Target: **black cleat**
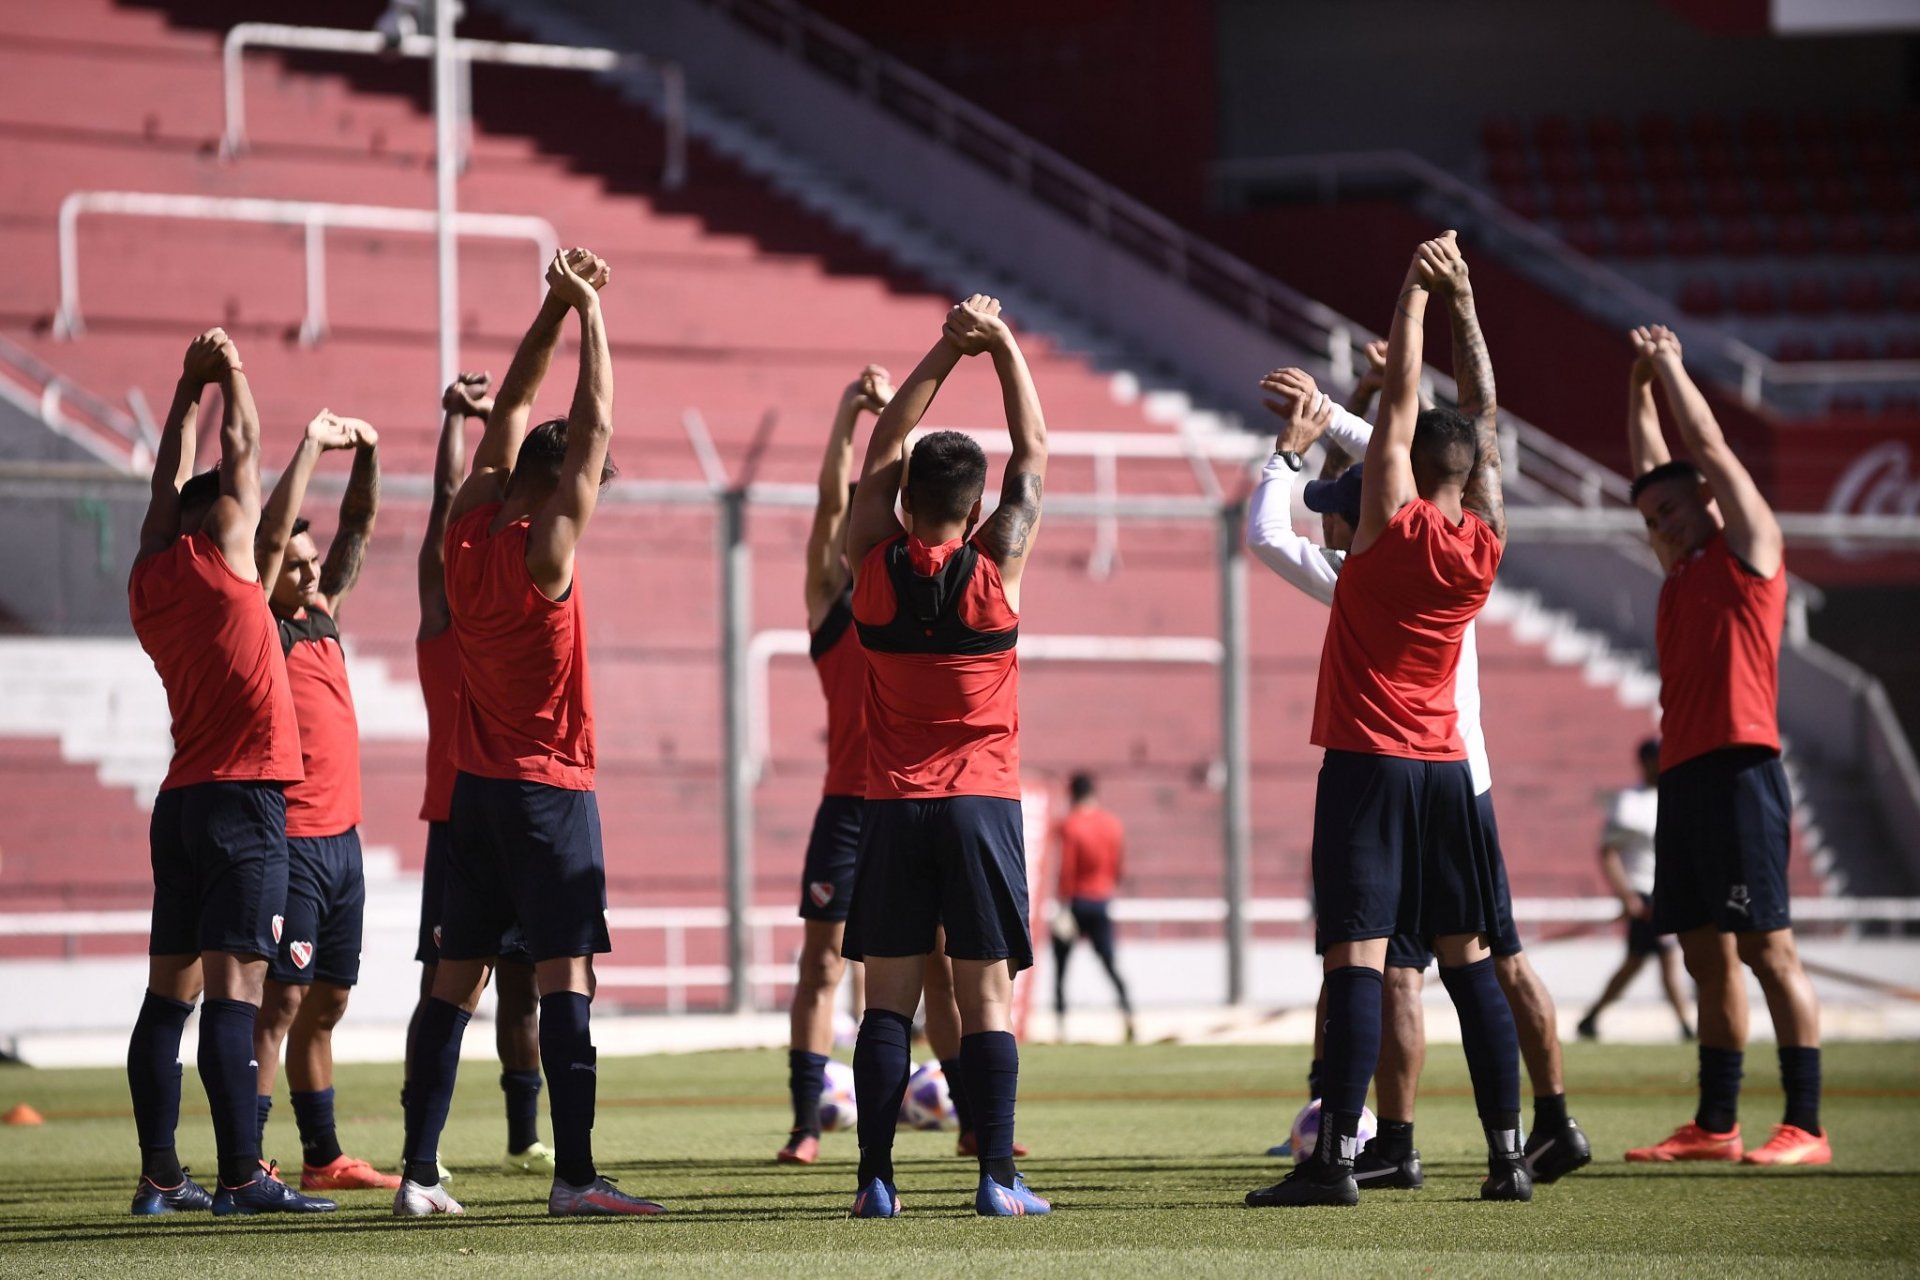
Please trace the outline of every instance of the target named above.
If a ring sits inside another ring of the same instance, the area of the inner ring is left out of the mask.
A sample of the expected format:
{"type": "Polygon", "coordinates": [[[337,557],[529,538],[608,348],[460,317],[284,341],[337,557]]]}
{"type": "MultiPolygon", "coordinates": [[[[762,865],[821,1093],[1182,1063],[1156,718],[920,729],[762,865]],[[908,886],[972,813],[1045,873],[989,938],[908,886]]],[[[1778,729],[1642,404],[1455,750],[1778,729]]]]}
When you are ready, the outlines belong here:
{"type": "Polygon", "coordinates": [[[180,1182],[177,1186],[162,1188],[143,1174],[132,1202],[131,1213],[136,1216],[155,1216],[180,1212],[207,1211],[212,1208],[213,1196],[188,1176],[190,1171],[183,1168],[180,1182]]]}
{"type": "Polygon", "coordinates": [[[1498,1201],[1527,1202],[1531,1200],[1533,1181],[1523,1160],[1517,1156],[1489,1154],[1489,1175],[1483,1182],[1480,1195],[1483,1201],[1498,1201]]]}
{"type": "Polygon", "coordinates": [[[1580,1020],[1576,1027],[1578,1038],[1584,1041],[1597,1041],[1599,1037],[1596,1015],[1590,1014],[1580,1020]]]}
{"type": "Polygon", "coordinates": [[[1352,1178],[1360,1190],[1396,1189],[1405,1190],[1420,1190],[1424,1184],[1424,1174],[1418,1150],[1409,1148],[1405,1157],[1397,1160],[1375,1151],[1379,1144],[1375,1142],[1362,1149],[1354,1161],[1352,1178]]]}
{"type": "Polygon", "coordinates": [[[1253,1208],[1315,1206],[1356,1206],[1359,1199],[1358,1187],[1350,1172],[1311,1159],[1300,1164],[1278,1183],[1246,1193],[1245,1204],[1253,1208]]]}
{"type": "Polygon", "coordinates": [[[1590,1143],[1575,1119],[1569,1116],[1564,1125],[1552,1130],[1538,1130],[1528,1136],[1525,1146],[1524,1164],[1533,1182],[1548,1184],[1589,1164],[1592,1158],[1590,1143]]]}

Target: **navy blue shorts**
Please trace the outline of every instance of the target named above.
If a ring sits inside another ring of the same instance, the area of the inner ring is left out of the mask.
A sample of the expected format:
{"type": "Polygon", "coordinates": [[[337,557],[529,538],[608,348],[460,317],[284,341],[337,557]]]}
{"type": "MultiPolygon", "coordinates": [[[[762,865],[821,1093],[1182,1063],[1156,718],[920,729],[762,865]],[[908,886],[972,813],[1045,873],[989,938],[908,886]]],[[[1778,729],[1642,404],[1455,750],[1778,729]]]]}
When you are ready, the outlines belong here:
{"type": "MultiPolygon", "coordinates": [[[[415,960],[426,965],[437,965],[440,954],[441,916],[445,889],[446,869],[452,837],[450,822],[430,822],[423,873],[422,899],[415,960]]],[[[503,942],[499,958],[502,963],[532,964],[515,925],[503,942]]]]}
{"type": "Polygon", "coordinates": [[[1672,944],[1662,936],[1650,921],[1629,917],[1626,930],[1626,944],[1629,955],[1646,956],[1657,955],[1672,944]]]}
{"type": "MultiPolygon", "coordinates": [[[[1487,935],[1487,944],[1492,954],[1503,958],[1519,954],[1523,947],[1513,916],[1511,897],[1490,789],[1476,794],[1475,801],[1482,832],[1492,857],[1495,882],[1492,923],[1487,935]]],[[[1390,967],[1401,967],[1425,970],[1433,961],[1433,952],[1427,940],[1403,933],[1396,933],[1390,939],[1386,964],[1390,967]]]]}
{"type": "Polygon", "coordinates": [[[150,821],[150,851],[154,888],[149,954],[172,956],[211,951],[258,957],[270,957],[275,951],[276,927],[286,899],[288,870],[283,784],[275,782],[209,782],[160,791],[150,821]]]}
{"type": "Polygon", "coordinates": [[[968,960],[1010,960],[1015,973],[1033,964],[1021,802],[1006,798],[962,795],[934,799],[866,801],[843,954],[848,958],[920,956],[933,951],[936,931],[945,923],[947,957],[968,960]]]}
{"type": "Polygon", "coordinates": [[[278,945],[269,961],[268,976],[282,984],[305,985],[318,981],[351,988],[359,975],[366,893],[360,839],[356,828],[332,837],[287,837],[289,867],[285,907],[278,945]]]}
{"type": "Polygon", "coordinates": [[[451,810],[451,840],[442,902],[440,957],[448,961],[493,959],[518,941],[534,961],[605,953],[611,949],[607,930],[605,873],[597,802],[593,792],[569,790],[531,781],[482,778],[462,771],[456,777],[451,810]]]}
{"type": "Polygon", "coordinates": [[[1463,761],[1431,761],[1328,750],[1318,778],[1312,853],[1318,934],[1322,946],[1405,934],[1429,945],[1434,937],[1491,933],[1498,916],[1499,877],[1494,849],[1484,831],[1468,765],[1463,761]]]}
{"type": "Polygon", "coordinates": [[[821,799],[814,818],[803,870],[799,914],[802,919],[841,923],[847,919],[860,843],[864,798],[858,797],[827,795],[821,799]]]}
{"type": "Polygon", "coordinates": [[[1791,927],[1787,866],[1791,841],[1792,800],[1778,753],[1763,747],[1737,747],[1711,752],[1660,773],[1655,848],[1654,928],[1663,935],[1709,926],[1725,932],[1762,932],[1791,927]]]}

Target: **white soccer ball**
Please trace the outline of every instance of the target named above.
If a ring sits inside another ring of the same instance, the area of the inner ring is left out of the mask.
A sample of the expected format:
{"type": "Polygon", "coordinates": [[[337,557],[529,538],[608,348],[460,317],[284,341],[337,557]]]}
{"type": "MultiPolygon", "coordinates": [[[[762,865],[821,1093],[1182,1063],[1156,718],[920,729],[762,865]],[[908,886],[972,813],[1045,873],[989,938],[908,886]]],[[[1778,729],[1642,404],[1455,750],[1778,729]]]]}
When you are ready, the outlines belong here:
{"type": "Polygon", "coordinates": [[[958,1120],[944,1072],[938,1061],[931,1061],[918,1067],[910,1077],[902,1105],[901,1122],[916,1130],[929,1131],[954,1130],[958,1129],[958,1120]]]}
{"type": "Polygon", "coordinates": [[[819,1108],[819,1119],[823,1131],[834,1132],[851,1130],[856,1126],[858,1113],[852,1067],[837,1061],[829,1061],[826,1066],[819,1108]]]}
{"type": "MultiPolygon", "coordinates": [[[[1294,1119],[1291,1135],[1291,1150],[1296,1163],[1302,1162],[1311,1156],[1316,1148],[1320,1130],[1321,1100],[1316,1098],[1301,1108],[1294,1119]]],[[[1362,1147],[1377,1134],[1377,1118],[1371,1110],[1363,1106],[1357,1133],[1359,1143],[1362,1147]]]]}
{"type": "Polygon", "coordinates": [[[858,1022],[843,1009],[835,1013],[833,1021],[833,1044],[836,1049],[851,1050],[855,1047],[858,1031],[858,1022]]]}

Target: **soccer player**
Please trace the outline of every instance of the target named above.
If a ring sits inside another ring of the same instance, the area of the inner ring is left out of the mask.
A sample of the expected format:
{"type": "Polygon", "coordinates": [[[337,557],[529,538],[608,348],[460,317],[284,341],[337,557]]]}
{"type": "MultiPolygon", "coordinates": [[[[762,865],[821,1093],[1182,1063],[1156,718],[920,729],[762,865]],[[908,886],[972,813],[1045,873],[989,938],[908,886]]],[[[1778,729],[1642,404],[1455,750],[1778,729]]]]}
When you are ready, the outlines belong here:
{"type": "Polygon", "coordinates": [[[1792,803],[1782,765],[1777,720],[1778,657],[1787,599],[1783,538],[1776,519],[1685,369],[1679,340],[1657,326],[1635,330],[1628,428],[1634,478],[1630,495],[1646,521],[1651,544],[1666,573],[1655,618],[1662,708],[1653,927],[1676,935],[1698,993],[1700,1099],[1695,1118],[1661,1143],[1627,1152],[1629,1161],[1740,1160],[1755,1164],[1828,1164],[1831,1146],[1819,1122],[1820,1058],[1817,998],[1796,952],[1787,882],[1792,803]],[[1736,1115],[1749,1017],[1741,965],[1751,969],[1763,989],[1776,1034],[1786,1113],[1765,1144],[1744,1154],[1736,1115]],[[1692,461],[1673,459],[1663,437],[1654,393],[1658,384],[1692,461]]]}
{"type": "Polygon", "coordinates": [[[1047,456],[1045,423],[1029,369],[995,299],[975,294],[949,311],[941,336],[882,412],[872,434],[850,519],[847,560],[855,567],[854,617],[868,660],[868,794],[844,953],[866,963],[867,1004],[854,1055],[861,1155],[853,1217],[892,1217],[900,1211],[892,1163],[894,1129],[909,1075],[911,1018],[921,999],[925,965],[943,922],[962,1026],[960,1065],[977,1132],[980,1173],[974,1210],[989,1217],[1049,1212],[1016,1172],[1012,1144],[1019,1058],[1010,1022],[1013,978],[1032,961],[1019,780],[1017,643],[1021,580],[1039,523],[1047,456]],[[1001,385],[1012,447],[997,511],[980,523],[987,460],[976,441],[957,432],[930,432],[903,458],[906,440],[961,357],[990,353],[1001,385]],[[908,526],[893,513],[897,494],[908,526]]]}
{"type": "Polygon", "coordinates": [[[216,1215],[332,1211],[335,1202],[301,1194],[278,1181],[260,1157],[253,1035],[288,884],[285,787],[303,777],[298,729],[285,665],[253,556],[260,511],[258,419],[238,352],[222,330],[211,329],[191,342],[158,446],[149,504],[128,586],[132,627],[167,689],[174,751],[150,821],[154,885],[148,986],[128,1048],[128,1075],[143,1165],[131,1212],[142,1216],[211,1209],[216,1215]],[[210,1105],[219,1161],[217,1188],[211,1195],[185,1173],[174,1148],[183,1076],[177,1054],[185,1023],[203,992],[197,1062],[210,1105]],[[221,462],[216,470],[194,475],[198,404],[209,383],[222,390],[221,462]]]}
{"type": "Polygon", "coordinates": [[[337,619],[361,572],[377,513],[379,484],[377,433],[368,423],[322,411],[312,421],[264,507],[255,544],[255,563],[277,626],[298,723],[304,778],[285,789],[289,873],[281,935],[269,968],[253,1042],[258,1069],[257,1121],[263,1142],[282,1045],[287,1045],[287,1075],[303,1153],[301,1190],[393,1189],[400,1180],[342,1152],[334,1123],[332,1036],[359,975],[366,892],[358,828],[362,808],[358,728],[337,619]],[[300,512],[311,475],[323,451],[353,449],[353,466],[325,562],[300,512]]]}
{"type": "Polygon", "coordinates": [[[1325,750],[1315,810],[1313,867],[1327,1003],[1321,1128],[1314,1153],[1280,1183],[1247,1194],[1254,1207],[1358,1203],[1354,1169],[1359,1118],[1380,1050],[1382,975],[1392,934],[1430,940],[1456,1008],[1489,1152],[1484,1199],[1529,1200],[1532,1186],[1520,1145],[1518,1045],[1513,1019],[1484,939],[1496,929],[1498,868],[1480,818],[1453,695],[1463,633],[1486,600],[1503,550],[1505,518],[1491,403],[1477,421],[1457,412],[1418,407],[1424,316],[1430,291],[1450,296],[1467,274],[1451,233],[1418,246],[1406,274],[1389,332],[1380,420],[1366,446],[1358,524],[1337,583],[1321,664],[1311,739],[1325,750]]]}
{"type": "Polygon", "coordinates": [[[1116,966],[1111,903],[1122,874],[1125,834],[1123,822],[1097,801],[1093,776],[1084,772],[1074,774],[1069,783],[1070,809],[1054,831],[1060,853],[1058,896],[1073,926],[1064,938],[1057,932],[1053,939],[1056,1014],[1064,1037],[1066,1010],[1066,968],[1075,942],[1083,938],[1093,947],[1115,989],[1125,1021],[1125,1039],[1130,1044],[1136,1039],[1132,1011],[1126,988],[1116,966]]]}
{"type": "Polygon", "coordinates": [[[1641,784],[1622,789],[1612,801],[1602,839],[1601,860],[1604,875],[1621,902],[1626,926],[1626,955],[1598,998],[1576,1027],[1582,1039],[1597,1039],[1599,1015],[1626,991],[1649,957],[1658,957],[1665,993],[1679,1021],[1682,1039],[1694,1039],[1681,984],[1681,959],[1671,940],[1659,934],[1651,924],[1655,872],[1654,849],[1658,802],[1659,740],[1652,737],[1641,742],[1636,752],[1641,784]]]}
{"type": "Polygon", "coordinates": [[[858,846],[866,784],[866,662],[853,621],[850,570],[845,556],[855,429],[861,412],[880,413],[894,393],[886,369],[871,364],[843,391],[821,463],[818,496],[806,547],[804,594],[812,658],[828,708],[828,766],[805,857],[799,910],[805,932],[790,1012],[789,1081],[794,1123],[787,1142],[775,1155],[779,1163],[810,1165],[817,1160],[820,1134],[819,1103],[833,1039],[832,1009],[846,966],[842,945],[858,846]]]}
{"type": "Polygon", "coordinates": [[[547,1206],[551,1216],[658,1214],[662,1206],[621,1191],[597,1173],[592,1152],[596,1062],[589,1024],[594,954],[607,952],[605,870],[593,787],[596,755],[583,600],[576,550],[611,471],[608,455],[612,426],[611,358],[598,292],[610,275],[604,262],[581,248],[556,254],[547,271],[548,294],[506,374],[473,462],[447,516],[445,581],[449,613],[460,654],[463,694],[454,734],[455,778],[440,952],[432,993],[419,1015],[409,1067],[404,1179],[393,1204],[397,1217],[461,1212],[438,1177],[437,1145],[451,1102],[462,1035],[494,963],[516,925],[534,964],[540,997],[539,1034],[554,1133],[555,1174],[547,1206]],[[569,313],[580,319],[580,368],[569,415],[528,429],[533,404],[569,313]]]}
{"type": "MultiPolygon", "coordinates": [[[[465,424],[469,417],[485,422],[493,408],[487,373],[462,373],[443,393],[441,428],[436,451],[433,494],[418,560],[418,591],[421,619],[416,638],[416,661],[428,718],[426,785],[420,817],[429,824],[416,959],[422,966],[420,999],[409,1025],[409,1046],[431,992],[439,957],[441,911],[451,835],[450,811],[455,772],[451,746],[461,693],[459,654],[447,609],[444,568],[444,538],[448,510],[466,471],[465,424]]],[[[507,1150],[500,1167],[507,1173],[552,1177],[553,1153],[539,1140],[538,1105],[541,1083],[538,1037],[538,997],[532,960],[515,930],[503,943],[494,977],[497,1003],[495,1029],[508,1129],[507,1150]]]]}

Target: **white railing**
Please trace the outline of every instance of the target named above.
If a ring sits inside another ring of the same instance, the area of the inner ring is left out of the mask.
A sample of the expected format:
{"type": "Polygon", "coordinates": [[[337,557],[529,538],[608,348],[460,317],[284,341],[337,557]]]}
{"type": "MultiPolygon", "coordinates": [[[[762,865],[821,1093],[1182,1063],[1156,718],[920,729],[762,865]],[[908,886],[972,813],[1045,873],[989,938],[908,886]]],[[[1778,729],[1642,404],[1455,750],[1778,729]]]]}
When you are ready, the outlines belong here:
{"type": "MultiPolygon", "coordinates": [[[[476,63],[601,73],[639,69],[651,71],[659,80],[665,137],[661,186],[670,191],[682,189],[687,178],[685,76],[678,63],[609,49],[460,38],[455,41],[455,56],[465,69],[476,63]]],[[[229,30],[223,46],[222,68],[225,117],[221,154],[233,158],[248,148],[243,67],[243,56],[248,47],[360,55],[387,58],[397,56],[432,60],[435,38],[420,33],[391,38],[381,32],[318,28],[266,23],[241,23],[229,30]]]]}
{"type": "MultiPolygon", "coordinates": [[[[78,221],[85,214],[300,226],[305,229],[305,272],[306,310],[299,333],[302,344],[316,345],[327,333],[325,232],[333,228],[429,234],[438,232],[437,214],[430,210],[322,202],[127,192],[73,192],[61,202],[58,218],[59,302],[52,326],[55,336],[68,339],[84,332],[79,280],[78,221]]],[[[546,219],[529,215],[461,212],[454,215],[457,235],[531,241],[537,250],[536,282],[560,243],[554,228],[546,219]]]]}
{"type": "Polygon", "coordinates": [[[149,466],[158,444],[158,432],[136,388],[129,391],[129,409],[120,408],[72,382],[11,341],[0,336],[0,364],[10,373],[12,381],[0,380],[0,390],[54,431],[109,464],[137,471],[149,466]],[[107,443],[110,439],[122,447],[116,449],[107,443]]]}

